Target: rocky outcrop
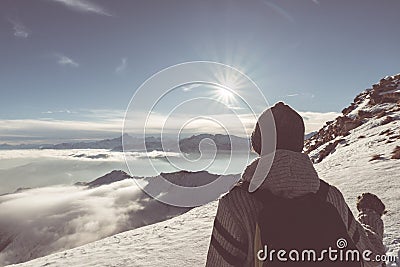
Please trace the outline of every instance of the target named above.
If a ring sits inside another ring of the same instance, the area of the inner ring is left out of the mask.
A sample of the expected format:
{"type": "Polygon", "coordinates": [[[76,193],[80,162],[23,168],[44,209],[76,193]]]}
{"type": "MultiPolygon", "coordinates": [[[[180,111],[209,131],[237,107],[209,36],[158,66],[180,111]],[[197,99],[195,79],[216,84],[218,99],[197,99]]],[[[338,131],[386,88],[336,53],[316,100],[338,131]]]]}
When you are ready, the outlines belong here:
{"type": "Polygon", "coordinates": [[[370,104],[375,105],[373,104],[388,103],[398,103],[400,100],[400,74],[399,74],[392,76],[388,76],[382,79],[381,79],[379,83],[373,85],[370,97],[370,104]]]}
{"type": "Polygon", "coordinates": [[[349,135],[351,131],[359,127],[371,119],[381,119],[380,125],[389,123],[399,118],[391,116],[392,113],[400,110],[400,74],[392,76],[388,76],[382,79],[378,83],[367,89],[355,97],[353,102],[347,107],[342,110],[342,115],[338,117],[333,121],[328,122],[314,135],[305,141],[305,153],[311,153],[322,146],[327,145],[318,152],[318,156],[312,158],[316,162],[320,162],[328,155],[334,152],[337,145],[344,141],[340,138],[349,135]]]}
{"type": "Polygon", "coordinates": [[[390,158],[395,159],[400,159],[400,146],[396,146],[396,148],[394,149],[392,153],[392,157],[390,158]]]}
{"type": "Polygon", "coordinates": [[[341,116],[336,118],[334,122],[329,122],[313,136],[309,139],[305,141],[305,152],[308,153],[316,149],[322,145],[327,143],[333,140],[339,136],[347,136],[350,131],[362,125],[362,120],[358,118],[352,118],[345,116],[341,116]]]}

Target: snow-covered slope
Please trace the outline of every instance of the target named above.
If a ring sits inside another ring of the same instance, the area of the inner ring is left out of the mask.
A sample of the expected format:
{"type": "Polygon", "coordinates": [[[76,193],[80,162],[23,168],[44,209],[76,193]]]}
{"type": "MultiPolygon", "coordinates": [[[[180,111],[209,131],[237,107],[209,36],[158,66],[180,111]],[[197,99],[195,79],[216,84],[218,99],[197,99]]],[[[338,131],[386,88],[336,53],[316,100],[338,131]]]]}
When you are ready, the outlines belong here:
{"type": "MultiPolygon", "coordinates": [[[[388,249],[387,255],[400,255],[400,159],[392,158],[397,146],[400,146],[400,111],[397,91],[389,88],[400,85],[400,75],[385,78],[372,88],[357,96],[354,103],[343,111],[343,116],[329,123],[308,141],[306,148],[311,157],[316,161],[315,166],[321,178],[336,186],[340,189],[352,211],[356,215],[355,204],[356,196],[363,192],[372,192],[379,196],[386,205],[388,212],[384,217],[385,229],[384,242],[388,249]]],[[[213,202],[207,205],[193,209],[186,213],[166,221],[122,233],[73,249],[57,253],[25,263],[13,266],[204,266],[214,218],[216,211],[217,203],[213,202]]],[[[387,266],[400,266],[400,262],[396,263],[391,262],[387,266]]]]}
{"type": "MultiPolygon", "coordinates": [[[[331,153],[339,144],[347,145],[350,139],[359,138],[373,139],[379,135],[383,138],[388,137],[384,140],[386,144],[394,143],[400,139],[400,132],[392,127],[400,118],[400,92],[395,89],[400,87],[400,74],[392,76],[388,76],[380,80],[380,82],[367,89],[355,97],[354,101],[347,107],[342,110],[343,115],[338,117],[333,121],[328,122],[314,135],[305,141],[305,151],[310,155],[312,160],[316,163],[323,161],[325,157],[331,153]],[[385,127],[379,127],[387,124],[385,127]]],[[[384,146],[378,145],[377,147],[383,147],[390,148],[390,145],[384,146]]]]}
{"type": "Polygon", "coordinates": [[[122,233],[73,249],[57,253],[25,263],[11,266],[119,266],[123,267],[146,266],[204,266],[214,217],[216,212],[217,203],[213,202],[204,206],[193,209],[183,216],[179,216],[163,222],[122,233]]]}
{"type": "Polygon", "coordinates": [[[372,192],[379,196],[386,205],[388,212],[384,217],[385,227],[384,243],[388,248],[388,254],[397,256],[400,251],[400,161],[399,157],[400,149],[400,92],[396,91],[400,86],[400,74],[386,77],[372,87],[359,94],[351,105],[343,110],[343,116],[339,117],[332,122],[327,123],[319,132],[310,139],[306,145],[309,154],[316,164],[316,168],[321,177],[339,188],[343,193],[347,202],[355,213],[355,198],[363,192],[372,192]]]}

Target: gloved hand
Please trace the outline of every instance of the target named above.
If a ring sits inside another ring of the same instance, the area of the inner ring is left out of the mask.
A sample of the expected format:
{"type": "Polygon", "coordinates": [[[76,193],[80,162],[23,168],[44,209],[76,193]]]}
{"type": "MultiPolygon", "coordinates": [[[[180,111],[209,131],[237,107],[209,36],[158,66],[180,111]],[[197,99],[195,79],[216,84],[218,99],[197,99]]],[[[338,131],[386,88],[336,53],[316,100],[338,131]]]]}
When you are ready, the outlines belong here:
{"type": "Polygon", "coordinates": [[[386,213],[385,206],[381,200],[375,195],[371,193],[363,193],[363,194],[357,197],[357,210],[361,212],[363,211],[372,210],[374,211],[381,216],[386,213]]]}

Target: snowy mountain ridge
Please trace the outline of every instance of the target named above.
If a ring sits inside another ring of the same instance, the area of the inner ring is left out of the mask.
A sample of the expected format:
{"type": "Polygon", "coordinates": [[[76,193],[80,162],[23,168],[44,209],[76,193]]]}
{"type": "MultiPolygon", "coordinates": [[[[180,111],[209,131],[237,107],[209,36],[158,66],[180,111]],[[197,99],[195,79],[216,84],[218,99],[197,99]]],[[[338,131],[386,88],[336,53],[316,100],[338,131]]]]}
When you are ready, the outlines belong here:
{"type": "MultiPolygon", "coordinates": [[[[347,107],[342,110],[343,115],[338,117],[333,121],[328,122],[314,135],[310,138],[306,140],[304,151],[309,154],[314,163],[321,162],[327,156],[335,151],[335,149],[339,144],[346,145],[347,136],[354,132],[360,132],[393,122],[400,119],[400,91],[396,89],[400,88],[400,74],[392,76],[388,76],[380,80],[380,82],[365,90],[355,97],[354,101],[347,107]]],[[[386,141],[388,144],[400,139],[400,132],[389,128],[385,133],[376,133],[388,137],[386,141]]],[[[365,135],[359,135],[359,138],[365,138],[365,135]]]]}

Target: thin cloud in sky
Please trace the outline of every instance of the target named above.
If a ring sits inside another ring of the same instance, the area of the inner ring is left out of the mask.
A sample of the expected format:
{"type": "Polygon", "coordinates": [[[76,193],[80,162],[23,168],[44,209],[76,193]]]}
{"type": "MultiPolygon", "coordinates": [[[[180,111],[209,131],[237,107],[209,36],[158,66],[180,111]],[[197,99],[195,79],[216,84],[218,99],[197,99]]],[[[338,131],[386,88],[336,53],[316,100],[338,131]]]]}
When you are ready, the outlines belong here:
{"type": "Polygon", "coordinates": [[[8,18],[8,21],[13,25],[14,35],[15,37],[22,38],[28,38],[30,34],[30,30],[18,19],[14,19],[8,18]]]}
{"type": "Polygon", "coordinates": [[[120,65],[117,66],[115,70],[115,73],[119,74],[124,72],[127,68],[127,58],[122,58],[121,61],[120,65]]]}
{"type": "Polygon", "coordinates": [[[62,140],[91,139],[101,139],[115,137],[119,136],[122,133],[121,120],[99,122],[95,122],[87,120],[58,120],[49,118],[47,119],[34,119],[12,120],[0,120],[0,139],[7,143],[15,143],[15,141],[22,140],[22,143],[35,142],[47,143],[48,141],[52,142],[62,140]]]}
{"type": "Polygon", "coordinates": [[[5,142],[10,143],[20,142],[18,140],[25,142],[45,142],[49,141],[60,142],[60,140],[93,139],[102,139],[112,137],[116,137],[121,134],[124,114],[124,110],[115,110],[107,109],[101,110],[97,109],[91,110],[72,110],[68,109],[60,110],[52,110],[50,109],[41,113],[49,118],[27,119],[5,120],[0,120],[0,139],[5,142]],[[60,115],[66,115],[71,116],[66,119],[55,119],[60,115]]]}
{"type": "Polygon", "coordinates": [[[182,91],[187,92],[192,90],[193,89],[201,86],[201,84],[195,83],[194,84],[184,85],[186,86],[181,86],[182,91]]]}
{"type": "Polygon", "coordinates": [[[297,93],[293,93],[295,94],[289,94],[285,96],[287,97],[292,97],[299,96],[299,94],[297,93]]]}
{"type": "Polygon", "coordinates": [[[86,0],[52,0],[52,1],[64,4],[66,6],[77,11],[84,12],[99,14],[99,15],[112,16],[111,14],[102,7],[91,2],[86,0]]]}
{"type": "Polygon", "coordinates": [[[73,111],[66,109],[68,110],[50,110],[42,112],[42,114],[49,114],[64,113],[70,114],[74,113],[78,113],[73,111]]]}
{"type": "Polygon", "coordinates": [[[283,97],[281,98],[296,97],[310,98],[314,98],[316,96],[312,93],[290,93],[292,94],[288,94],[280,97],[283,97]]]}
{"type": "Polygon", "coordinates": [[[66,66],[79,67],[79,64],[77,62],[70,58],[66,56],[62,55],[56,55],[58,58],[57,62],[59,62],[57,63],[63,66],[66,66]]]}
{"type": "Polygon", "coordinates": [[[228,108],[232,110],[244,110],[245,108],[237,106],[229,105],[227,105],[228,108]]]}
{"type": "Polygon", "coordinates": [[[276,3],[274,3],[270,1],[263,0],[261,1],[275,12],[287,20],[292,23],[296,22],[295,21],[291,14],[286,10],[276,3]]]}
{"type": "Polygon", "coordinates": [[[299,112],[299,114],[303,117],[305,126],[305,132],[308,133],[319,130],[327,121],[333,120],[337,117],[341,115],[341,113],[333,112],[314,112],[306,111],[304,112],[299,112]]]}
{"type": "Polygon", "coordinates": [[[320,4],[319,0],[312,0],[312,2],[318,5],[320,4]]]}
{"type": "Polygon", "coordinates": [[[88,119],[94,121],[122,121],[125,115],[126,110],[114,109],[80,109],[79,112],[82,117],[83,118],[88,119]]]}

